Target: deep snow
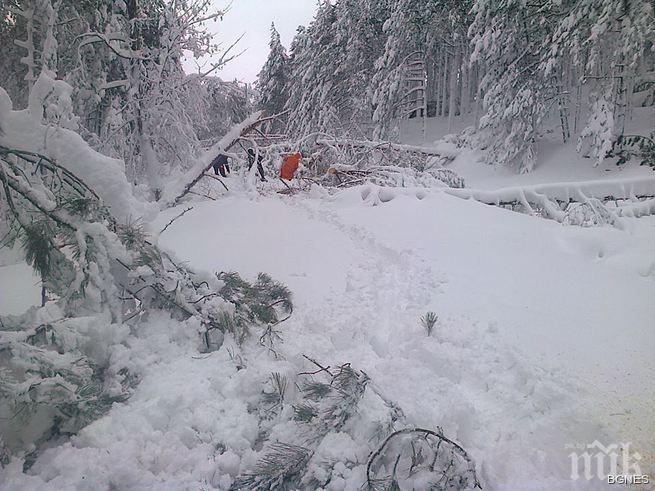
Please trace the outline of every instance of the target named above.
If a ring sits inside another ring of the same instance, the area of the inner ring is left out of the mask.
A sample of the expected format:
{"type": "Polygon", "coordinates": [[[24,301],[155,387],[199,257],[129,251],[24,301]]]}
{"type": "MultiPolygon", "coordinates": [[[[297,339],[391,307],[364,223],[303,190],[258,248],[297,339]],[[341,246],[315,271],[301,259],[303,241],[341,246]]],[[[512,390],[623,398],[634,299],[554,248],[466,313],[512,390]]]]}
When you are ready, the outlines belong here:
{"type": "Polygon", "coordinates": [[[557,460],[566,456],[565,445],[608,437],[637,444],[643,454],[651,457],[655,440],[654,388],[651,382],[655,376],[654,282],[655,219],[632,220],[630,230],[569,227],[438,193],[389,192],[397,198],[378,206],[365,206],[359,187],[332,198],[314,200],[262,198],[253,201],[235,197],[197,207],[180,227],[201,231],[192,244],[185,233],[165,235],[161,242],[202,269],[234,269],[251,276],[263,268],[292,287],[299,308],[286,343],[293,353],[308,350],[321,359],[357,360],[420,425],[442,424],[468,446],[493,438],[495,449],[506,438],[510,440],[498,455],[478,457],[496,475],[509,451],[518,455],[496,484],[525,486],[536,464],[526,462],[542,451],[548,455],[538,473],[542,476],[558,473],[550,465],[565,473],[568,463],[557,460]],[[427,348],[417,318],[429,309],[440,314],[438,355],[427,348]],[[539,435],[518,444],[509,438],[522,418],[539,435]],[[458,401],[443,402],[439,379],[445,376],[455,383],[458,401]],[[483,438],[480,429],[492,430],[483,438]],[[516,477],[517,468],[527,472],[516,477]]]}
{"type": "MultiPolygon", "coordinates": [[[[488,489],[600,489],[602,482],[570,481],[570,444],[629,441],[642,455],[642,470],[653,473],[655,432],[654,392],[655,310],[655,219],[628,219],[627,229],[571,227],[450,196],[436,190],[386,189],[384,202],[362,199],[379,190],[371,186],[350,189],[332,197],[321,193],[283,197],[232,192],[215,202],[200,202],[159,237],[159,243],[195,268],[211,271],[238,271],[248,279],[265,270],[294,291],[294,314],[283,326],[283,361],[259,355],[258,361],[235,373],[226,348],[209,356],[198,355],[195,325],[179,325],[163,318],[153,319],[130,338],[131,351],[118,354],[143,379],[133,397],[62,446],[45,451],[32,470],[33,478],[20,475],[18,462],[5,470],[5,489],[186,489],[227,488],[235,475],[256,460],[257,421],[247,410],[247,403],[256,399],[271,371],[294,374],[307,368],[302,353],[330,364],[349,362],[368,373],[380,391],[400,405],[410,422],[422,427],[440,426],[472,454],[488,489]],[[440,315],[434,335],[428,339],[417,321],[429,309],[440,315]],[[213,445],[220,440],[232,449],[220,454],[213,445]]],[[[332,489],[358,489],[362,482],[361,470],[334,481],[332,489]]],[[[169,209],[150,226],[158,231],[181,209],[169,209]]],[[[342,449],[356,455],[362,449],[343,441],[342,449]]],[[[3,292],[11,275],[3,268],[3,292]]]]}

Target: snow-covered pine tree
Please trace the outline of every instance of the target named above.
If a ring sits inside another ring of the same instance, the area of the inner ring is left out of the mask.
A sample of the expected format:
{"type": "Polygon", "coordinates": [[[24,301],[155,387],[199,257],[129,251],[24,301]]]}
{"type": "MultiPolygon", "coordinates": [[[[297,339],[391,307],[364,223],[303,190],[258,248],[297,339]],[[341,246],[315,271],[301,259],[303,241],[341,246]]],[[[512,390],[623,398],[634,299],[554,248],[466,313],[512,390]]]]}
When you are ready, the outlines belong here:
{"type": "Polygon", "coordinates": [[[570,82],[580,88],[579,92],[587,96],[587,123],[580,133],[578,148],[594,158],[597,165],[610,154],[614,145],[624,133],[626,120],[630,115],[636,82],[654,60],[652,48],[655,35],[655,6],[649,0],[640,0],[628,2],[619,2],[608,0],[581,0],[563,3],[557,17],[559,21],[556,25],[550,43],[550,50],[543,63],[543,69],[548,74],[559,71],[565,73],[567,63],[573,65],[576,78],[570,82]]]}
{"type": "Polygon", "coordinates": [[[499,1],[477,0],[473,8],[474,20],[470,28],[473,44],[472,61],[484,64],[486,68],[484,77],[481,82],[481,88],[484,93],[484,114],[479,122],[478,145],[486,150],[486,160],[491,163],[512,166],[523,173],[533,169],[536,161],[540,125],[548,109],[547,101],[555,95],[556,90],[551,79],[546,78],[540,68],[540,63],[548,47],[549,35],[552,30],[553,6],[550,1],[543,5],[528,5],[518,0],[503,0],[499,1]]]}
{"type": "Polygon", "coordinates": [[[469,98],[470,85],[469,68],[466,62],[468,51],[467,31],[470,21],[469,16],[470,2],[457,2],[444,0],[425,3],[418,0],[398,0],[393,3],[383,28],[386,38],[384,47],[375,63],[375,72],[369,98],[374,109],[372,120],[375,125],[375,138],[382,138],[388,135],[390,127],[395,119],[403,116],[399,109],[412,94],[403,91],[403,81],[407,63],[411,60],[421,59],[427,68],[427,80],[425,97],[430,101],[430,111],[432,116],[449,116],[451,126],[453,116],[470,109],[469,98]]]}
{"type": "MultiPolygon", "coordinates": [[[[95,2],[52,2],[58,16],[54,28],[54,37],[60,41],[56,69],[74,89],[72,99],[83,137],[97,150],[125,161],[130,182],[148,185],[152,196],[156,197],[161,187],[160,180],[176,170],[188,168],[194,161],[200,146],[195,130],[198,116],[186,106],[198,94],[191,91],[190,81],[182,69],[181,60],[183,53],[191,53],[195,56],[217,55],[217,61],[200,76],[205,76],[231,58],[232,45],[222,52],[206,29],[206,25],[223,15],[222,11],[211,10],[208,0],[116,2],[102,0],[95,2]]],[[[1,5],[4,21],[0,35],[16,38],[20,44],[0,43],[1,62],[24,59],[16,71],[20,78],[34,79],[41,66],[40,53],[41,33],[45,32],[43,10],[50,2],[43,0],[24,0],[8,6],[1,5]]],[[[8,91],[18,108],[27,98],[27,84],[8,84],[8,91]]]]}
{"type": "Polygon", "coordinates": [[[343,62],[347,69],[342,76],[347,77],[348,83],[343,89],[347,91],[350,110],[348,117],[352,127],[356,128],[357,132],[367,134],[366,128],[371,120],[372,106],[370,102],[371,82],[375,75],[376,69],[375,63],[384,50],[387,35],[384,29],[385,23],[390,16],[392,2],[388,0],[377,1],[365,0],[348,0],[339,3],[339,22],[338,27],[339,35],[347,40],[348,48],[345,53],[345,58],[343,62]]]}
{"type": "Polygon", "coordinates": [[[225,336],[232,336],[237,344],[245,341],[252,328],[266,326],[266,332],[292,310],[289,290],[262,274],[253,286],[235,274],[200,275],[178,263],[174,257],[159,250],[141,225],[154,211],[151,205],[135,199],[122,162],[93,151],[74,130],[78,122],[73,112],[72,87],[56,77],[57,43],[55,38],[56,10],[46,1],[42,2],[45,30],[39,49],[41,70],[30,91],[26,110],[15,111],[9,94],[0,87],[0,208],[3,220],[3,247],[20,240],[26,259],[42,277],[43,286],[54,299],[44,307],[30,309],[25,315],[0,317],[0,433],[4,436],[0,446],[4,463],[6,452],[28,451],[24,464],[28,468],[45,441],[73,433],[108,410],[114,402],[125,399],[137,380],[124,364],[125,358],[112,356],[127,349],[130,326],[148,321],[149,316],[164,313],[198,332],[198,346],[208,350],[219,349],[225,336]]]}
{"type": "MultiPolygon", "coordinates": [[[[412,16],[411,9],[416,6],[416,2],[412,0],[400,0],[395,2],[389,18],[384,25],[384,30],[386,37],[384,52],[376,61],[375,66],[376,70],[372,82],[372,87],[370,93],[372,106],[374,110],[372,118],[375,125],[373,137],[377,139],[384,138],[389,130],[389,126],[396,115],[395,106],[401,96],[401,82],[404,59],[416,50],[420,34],[416,28],[418,26],[409,20],[412,16]]],[[[422,57],[422,50],[418,51],[422,57]]]]}
{"type": "Polygon", "coordinates": [[[281,44],[280,36],[273,22],[271,25],[271,37],[269,45],[270,49],[268,57],[262,69],[258,75],[257,86],[260,96],[259,104],[261,109],[265,110],[268,115],[280,114],[284,109],[287,99],[287,87],[289,75],[289,59],[285,47],[281,44]]]}
{"type": "Polygon", "coordinates": [[[611,153],[613,146],[623,133],[626,119],[629,115],[635,82],[648,63],[652,63],[652,41],[655,31],[652,1],[625,2],[586,0],[532,4],[511,0],[496,2],[476,0],[473,10],[475,18],[470,30],[474,46],[472,60],[483,65],[486,73],[480,85],[484,93],[484,115],[481,119],[477,145],[487,149],[488,162],[512,165],[523,171],[531,171],[536,161],[540,128],[545,118],[556,116],[564,142],[573,133],[579,133],[579,148],[599,162],[611,153]],[[587,125],[579,131],[577,120],[587,118],[587,125]],[[568,117],[573,106],[575,111],[571,122],[568,117]]]}
{"type": "Polygon", "coordinates": [[[335,126],[336,112],[330,97],[333,93],[337,64],[337,60],[342,52],[342,47],[337,45],[335,35],[336,7],[329,2],[321,2],[314,19],[294,44],[288,92],[289,96],[286,107],[292,113],[289,119],[288,129],[292,134],[300,136],[326,128],[330,123],[335,126]]]}
{"type": "Polygon", "coordinates": [[[374,64],[384,45],[383,24],[388,15],[387,2],[376,2],[369,0],[349,0],[333,4],[321,1],[314,19],[308,27],[300,31],[294,40],[291,53],[291,70],[289,84],[289,98],[286,108],[292,111],[289,127],[294,135],[303,135],[326,130],[332,133],[340,133],[351,130],[359,131],[363,125],[370,121],[371,108],[368,102],[367,93],[374,70],[374,64]]]}

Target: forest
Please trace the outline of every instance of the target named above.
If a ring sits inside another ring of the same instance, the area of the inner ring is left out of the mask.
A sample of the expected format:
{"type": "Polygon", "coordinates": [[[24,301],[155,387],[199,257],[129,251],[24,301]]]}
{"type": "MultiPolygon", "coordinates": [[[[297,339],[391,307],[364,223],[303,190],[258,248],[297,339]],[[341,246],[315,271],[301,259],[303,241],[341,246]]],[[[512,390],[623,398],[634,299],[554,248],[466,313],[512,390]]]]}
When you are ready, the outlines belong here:
{"type": "Polygon", "coordinates": [[[222,70],[242,57],[242,37],[225,37],[221,28],[243,4],[208,0],[2,0],[0,7],[0,490],[210,490],[600,489],[611,475],[626,475],[644,485],[655,482],[655,422],[653,418],[655,251],[655,4],[654,0],[317,0],[312,19],[297,28],[285,47],[278,22],[270,24],[265,60],[255,81],[223,80],[222,70]],[[592,442],[617,443],[611,466],[592,469],[574,450],[592,448],[592,442]],[[203,60],[192,73],[188,60],[203,60]]]}

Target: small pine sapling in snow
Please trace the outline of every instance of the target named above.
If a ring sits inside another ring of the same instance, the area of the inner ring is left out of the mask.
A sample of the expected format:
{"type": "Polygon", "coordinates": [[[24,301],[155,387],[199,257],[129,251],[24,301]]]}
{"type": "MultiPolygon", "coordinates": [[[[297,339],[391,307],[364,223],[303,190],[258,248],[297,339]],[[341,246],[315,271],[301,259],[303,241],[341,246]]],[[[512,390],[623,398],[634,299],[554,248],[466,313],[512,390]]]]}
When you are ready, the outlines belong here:
{"type": "Polygon", "coordinates": [[[431,336],[435,326],[438,319],[437,314],[431,311],[429,311],[420,318],[421,325],[425,328],[428,336],[431,336]]]}

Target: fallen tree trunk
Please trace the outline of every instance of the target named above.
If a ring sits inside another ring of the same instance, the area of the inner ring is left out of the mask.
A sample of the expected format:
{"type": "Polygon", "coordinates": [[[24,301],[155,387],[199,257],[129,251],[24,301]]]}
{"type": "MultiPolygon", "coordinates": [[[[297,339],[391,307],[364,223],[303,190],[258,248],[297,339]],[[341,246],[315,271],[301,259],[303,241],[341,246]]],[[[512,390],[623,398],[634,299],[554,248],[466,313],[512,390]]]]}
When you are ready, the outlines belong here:
{"type": "Polygon", "coordinates": [[[591,197],[603,201],[611,201],[623,199],[640,199],[655,197],[655,176],[649,177],[576,182],[552,183],[518,187],[511,187],[494,190],[454,189],[446,190],[449,194],[466,199],[474,199],[488,204],[499,205],[505,205],[522,203],[524,196],[543,196],[552,201],[565,202],[584,202],[591,197]]]}
{"type": "Polygon", "coordinates": [[[319,145],[337,147],[349,147],[362,149],[379,150],[389,150],[407,153],[412,153],[435,157],[439,157],[448,161],[452,161],[459,153],[455,150],[444,148],[433,148],[393,143],[386,141],[380,141],[358,140],[318,138],[315,143],[319,145]]]}
{"type": "Polygon", "coordinates": [[[192,167],[182,178],[171,183],[167,186],[162,194],[162,198],[166,207],[174,206],[179,203],[182,198],[187,195],[196,184],[201,180],[211,167],[213,159],[218,155],[227,151],[237,143],[242,136],[250,132],[256,127],[277,116],[262,118],[263,111],[259,111],[254,113],[242,122],[232,127],[228,133],[200,157],[197,164],[192,167]]]}
{"type": "Polygon", "coordinates": [[[640,201],[636,203],[632,203],[621,207],[614,210],[619,217],[625,217],[638,218],[642,216],[655,215],[655,199],[645,199],[647,200],[640,201]]]}
{"type": "MultiPolygon", "coordinates": [[[[606,208],[602,204],[613,201],[638,201],[633,204],[611,210],[607,209],[607,213],[617,218],[623,216],[641,216],[655,211],[652,198],[655,198],[655,176],[653,177],[562,183],[553,183],[519,187],[502,188],[495,190],[453,189],[443,189],[445,193],[464,199],[472,199],[486,204],[498,206],[522,206],[526,213],[533,215],[539,214],[562,223],[567,217],[567,205],[571,203],[580,203],[588,205],[593,209],[606,208]],[[643,202],[638,200],[650,200],[643,202]]],[[[614,225],[620,227],[621,223],[617,220],[614,225]]]]}

